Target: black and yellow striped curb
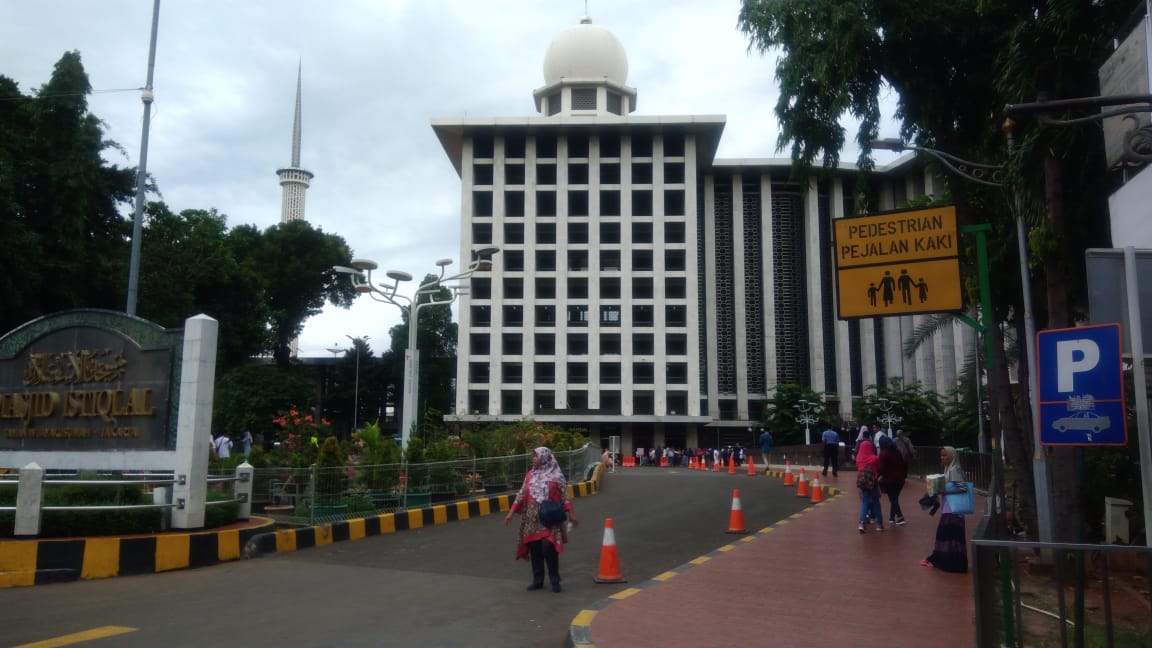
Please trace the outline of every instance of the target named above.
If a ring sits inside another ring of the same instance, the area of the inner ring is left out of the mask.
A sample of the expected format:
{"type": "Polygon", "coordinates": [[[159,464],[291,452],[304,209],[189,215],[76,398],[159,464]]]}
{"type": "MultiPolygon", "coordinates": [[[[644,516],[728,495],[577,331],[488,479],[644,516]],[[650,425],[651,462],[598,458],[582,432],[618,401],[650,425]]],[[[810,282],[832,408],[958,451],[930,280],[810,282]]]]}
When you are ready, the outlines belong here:
{"type": "Polygon", "coordinates": [[[142,536],[116,536],[61,539],[0,540],[0,588],[14,587],[152,573],[204,566],[239,559],[246,544],[275,526],[270,518],[257,518],[264,523],[249,528],[199,531],[142,536]]]}
{"type": "MultiPolygon", "coordinates": [[[[509,510],[515,495],[505,494],[484,498],[287,530],[275,530],[274,519],[252,516],[262,523],[245,529],[210,530],[142,536],[12,540],[0,541],[0,588],[5,588],[153,573],[206,566],[274,552],[285,552],[438,524],[509,510]]],[[[569,497],[584,497],[598,492],[601,467],[597,466],[590,480],[569,485],[569,497]]]]}
{"type": "MultiPolygon", "coordinates": [[[[673,578],[709,561],[733,550],[742,544],[752,542],[816,508],[827,504],[828,500],[812,504],[804,509],[753,533],[742,536],[737,540],[654,577],[633,587],[629,587],[594,603],[588,608],[580,611],[571,621],[565,645],[570,648],[595,648],[591,636],[591,623],[598,612],[614,602],[626,599],[644,590],[666,582],[673,578]]],[[[822,487],[829,496],[841,495],[844,490],[828,487],[822,487]]],[[[782,476],[784,472],[768,471],[766,475],[775,477],[782,476]]]]}
{"type": "MultiPolygon", "coordinates": [[[[490,497],[407,510],[396,513],[389,513],[313,526],[264,533],[250,539],[244,550],[245,557],[257,557],[264,554],[289,552],[307,548],[409,530],[508,511],[514,500],[516,494],[504,494],[490,497]]],[[[569,485],[569,497],[585,497],[598,491],[599,469],[598,467],[592,479],[588,481],[569,485]]]]}

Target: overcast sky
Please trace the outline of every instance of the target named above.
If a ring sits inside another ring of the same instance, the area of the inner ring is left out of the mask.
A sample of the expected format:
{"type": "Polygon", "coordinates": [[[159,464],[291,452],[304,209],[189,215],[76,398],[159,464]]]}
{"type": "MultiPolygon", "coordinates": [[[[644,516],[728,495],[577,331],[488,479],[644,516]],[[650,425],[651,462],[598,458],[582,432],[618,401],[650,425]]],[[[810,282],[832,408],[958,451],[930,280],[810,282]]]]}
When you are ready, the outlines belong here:
{"type": "MultiPolygon", "coordinates": [[[[281,193],[275,170],[289,164],[298,62],[303,70],[303,127],[301,165],[315,174],[307,196],[306,220],[324,231],[343,236],[356,255],[420,277],[435,270],[435,259],[459,257],[460,181],[429,125],[433,118],[536,116],[531,92],[543,84],[542,62],[553,36],[578,23],[585,10],[585,0],[338,0],[328,3],[298,0],[165,0],[160,6],[148,167],[171,210],[217,208],[232,226],[249,223],[262,229],[279,222],[281,193]]],[[[748,52],[747,41],[736,28],[739,0],[589,0],[587,9],[594,23],[613,31],[628,55],[628,84],[638,90],[636,115],[726,115],[727,122],[717,155],[722,158],[775,158],[778,128],[772,112],[777,96],[773,58],[748,52]]],[[[138,164],[143,110],[139,90],[145,83],[153,4],[148,0],[10,0],[0,3],[0,74],[15,80],[26,95],[44,84],[64,51],[79,50],[93,89],[89,109],[106,123],[108,137],[125,148],[109,158],[123,167],[138,164]]],[[[362,298],[350,311],[331,307],[308,322],[300,341],[301,356],[327,355],[326,348],[350,345],[345,336],[367,336],[377,354],[389,345],[388,329],[399,322],[399,309],[362,298]]],[[[854,162],[855,151],[841,157],[854,162]]]]}

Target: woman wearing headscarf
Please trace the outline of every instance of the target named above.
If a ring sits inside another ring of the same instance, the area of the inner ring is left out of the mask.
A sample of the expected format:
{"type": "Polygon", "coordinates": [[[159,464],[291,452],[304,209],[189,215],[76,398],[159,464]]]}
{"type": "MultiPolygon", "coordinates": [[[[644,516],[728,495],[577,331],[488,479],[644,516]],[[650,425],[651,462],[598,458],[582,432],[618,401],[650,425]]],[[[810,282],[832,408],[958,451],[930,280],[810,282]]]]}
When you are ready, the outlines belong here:
{"type": "Polygon", "coordinates": [[[516,551],[516,559],[530,559],[533,578],[527,589],[531,591],[542,589],[546,567],[552,591],[557,593],[561,591],[558,557],[568,539],[563,521],[546,527],[540,517],[541,506],[546,501],[561,502],[569,520],[574,525],[578,525],[572,503],[568,497],[566,480],[551,450],[546,447],[538,447],[533,452],[532,465],[517,496],[504,521],[505,525],[509,524],[514,513],[520,513],[519,542],[516,551]]]}
{"type": "Polygon", "coordinates": [[[857,485],[860,493],[861,503],[858,532],[866,533],[866,523],[869,519],[874,520],[879,532],[884,532],[879,485],[876,479],[878,458],[871,440],[866,435],[858,444],[856,457],[857,475],[857,485]]]}
{"type": "MultiPolygon", "coordinates": [[[[966,553],[966,535],[963,515],[953,513],[948,505],[946,497],[941,497],[941,514],[936,533],[935,545],[933,553],[919,563],[923,566],[933,567],[946,571],[958,573],[967,573],[968,561],[966,553]]],[[[940,450],[941,465],[945,467],[945,494],[966,492],[965,479],[959,460],[958,454],[954,447],[946,446],[940,450]]]]}
{"type": "Polygon", "coordinates": [[[905,522],[899,501],[900,494],[904,486],[907,476],[907,465],[896,444],[890,437],[885,436],[880,439],[878,443],[880,450],[876,467],[877,479],[881,492],[887,495],[890,506],[889,517],[889,523],[898,526],[903,526],[905,522]]]}

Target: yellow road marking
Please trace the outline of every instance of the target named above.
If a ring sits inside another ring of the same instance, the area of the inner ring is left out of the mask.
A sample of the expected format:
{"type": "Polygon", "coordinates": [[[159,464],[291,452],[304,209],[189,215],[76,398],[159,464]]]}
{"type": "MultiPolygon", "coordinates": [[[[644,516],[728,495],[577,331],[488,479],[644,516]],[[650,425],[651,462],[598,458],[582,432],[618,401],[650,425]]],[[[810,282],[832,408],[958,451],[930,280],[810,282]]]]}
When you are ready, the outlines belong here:
{"type": "Polygon", "coordinates": [[[55,648],[119,635],[137,631],[137,628],[118,626],[104,626],[93,629],[36,642],[24,644],[12,648],[55,648]]]}

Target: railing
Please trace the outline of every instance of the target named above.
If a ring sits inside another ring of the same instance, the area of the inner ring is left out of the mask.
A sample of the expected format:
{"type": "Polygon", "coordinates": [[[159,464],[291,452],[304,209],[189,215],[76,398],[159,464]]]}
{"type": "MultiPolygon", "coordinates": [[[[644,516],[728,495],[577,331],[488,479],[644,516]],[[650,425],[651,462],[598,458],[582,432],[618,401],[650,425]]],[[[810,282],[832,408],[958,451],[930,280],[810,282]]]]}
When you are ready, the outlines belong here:
{"type": "MultiPolygon", "coordinates": [[[[504,457],[462,459],[451,461],[416,464],[395,464],[337,467],[261,468],[254,471],[255,502],[265,504],[264,511],[283,523],[306,525],[377,514],[395,512],[492,494],[512,493],[519,489],[531,463],[531,453],[504,457]]],[[[598,464],[600,449],[591,445],[577,450],[554,453],[569,482],[585,481],[589,468],[598,464]]]]}

